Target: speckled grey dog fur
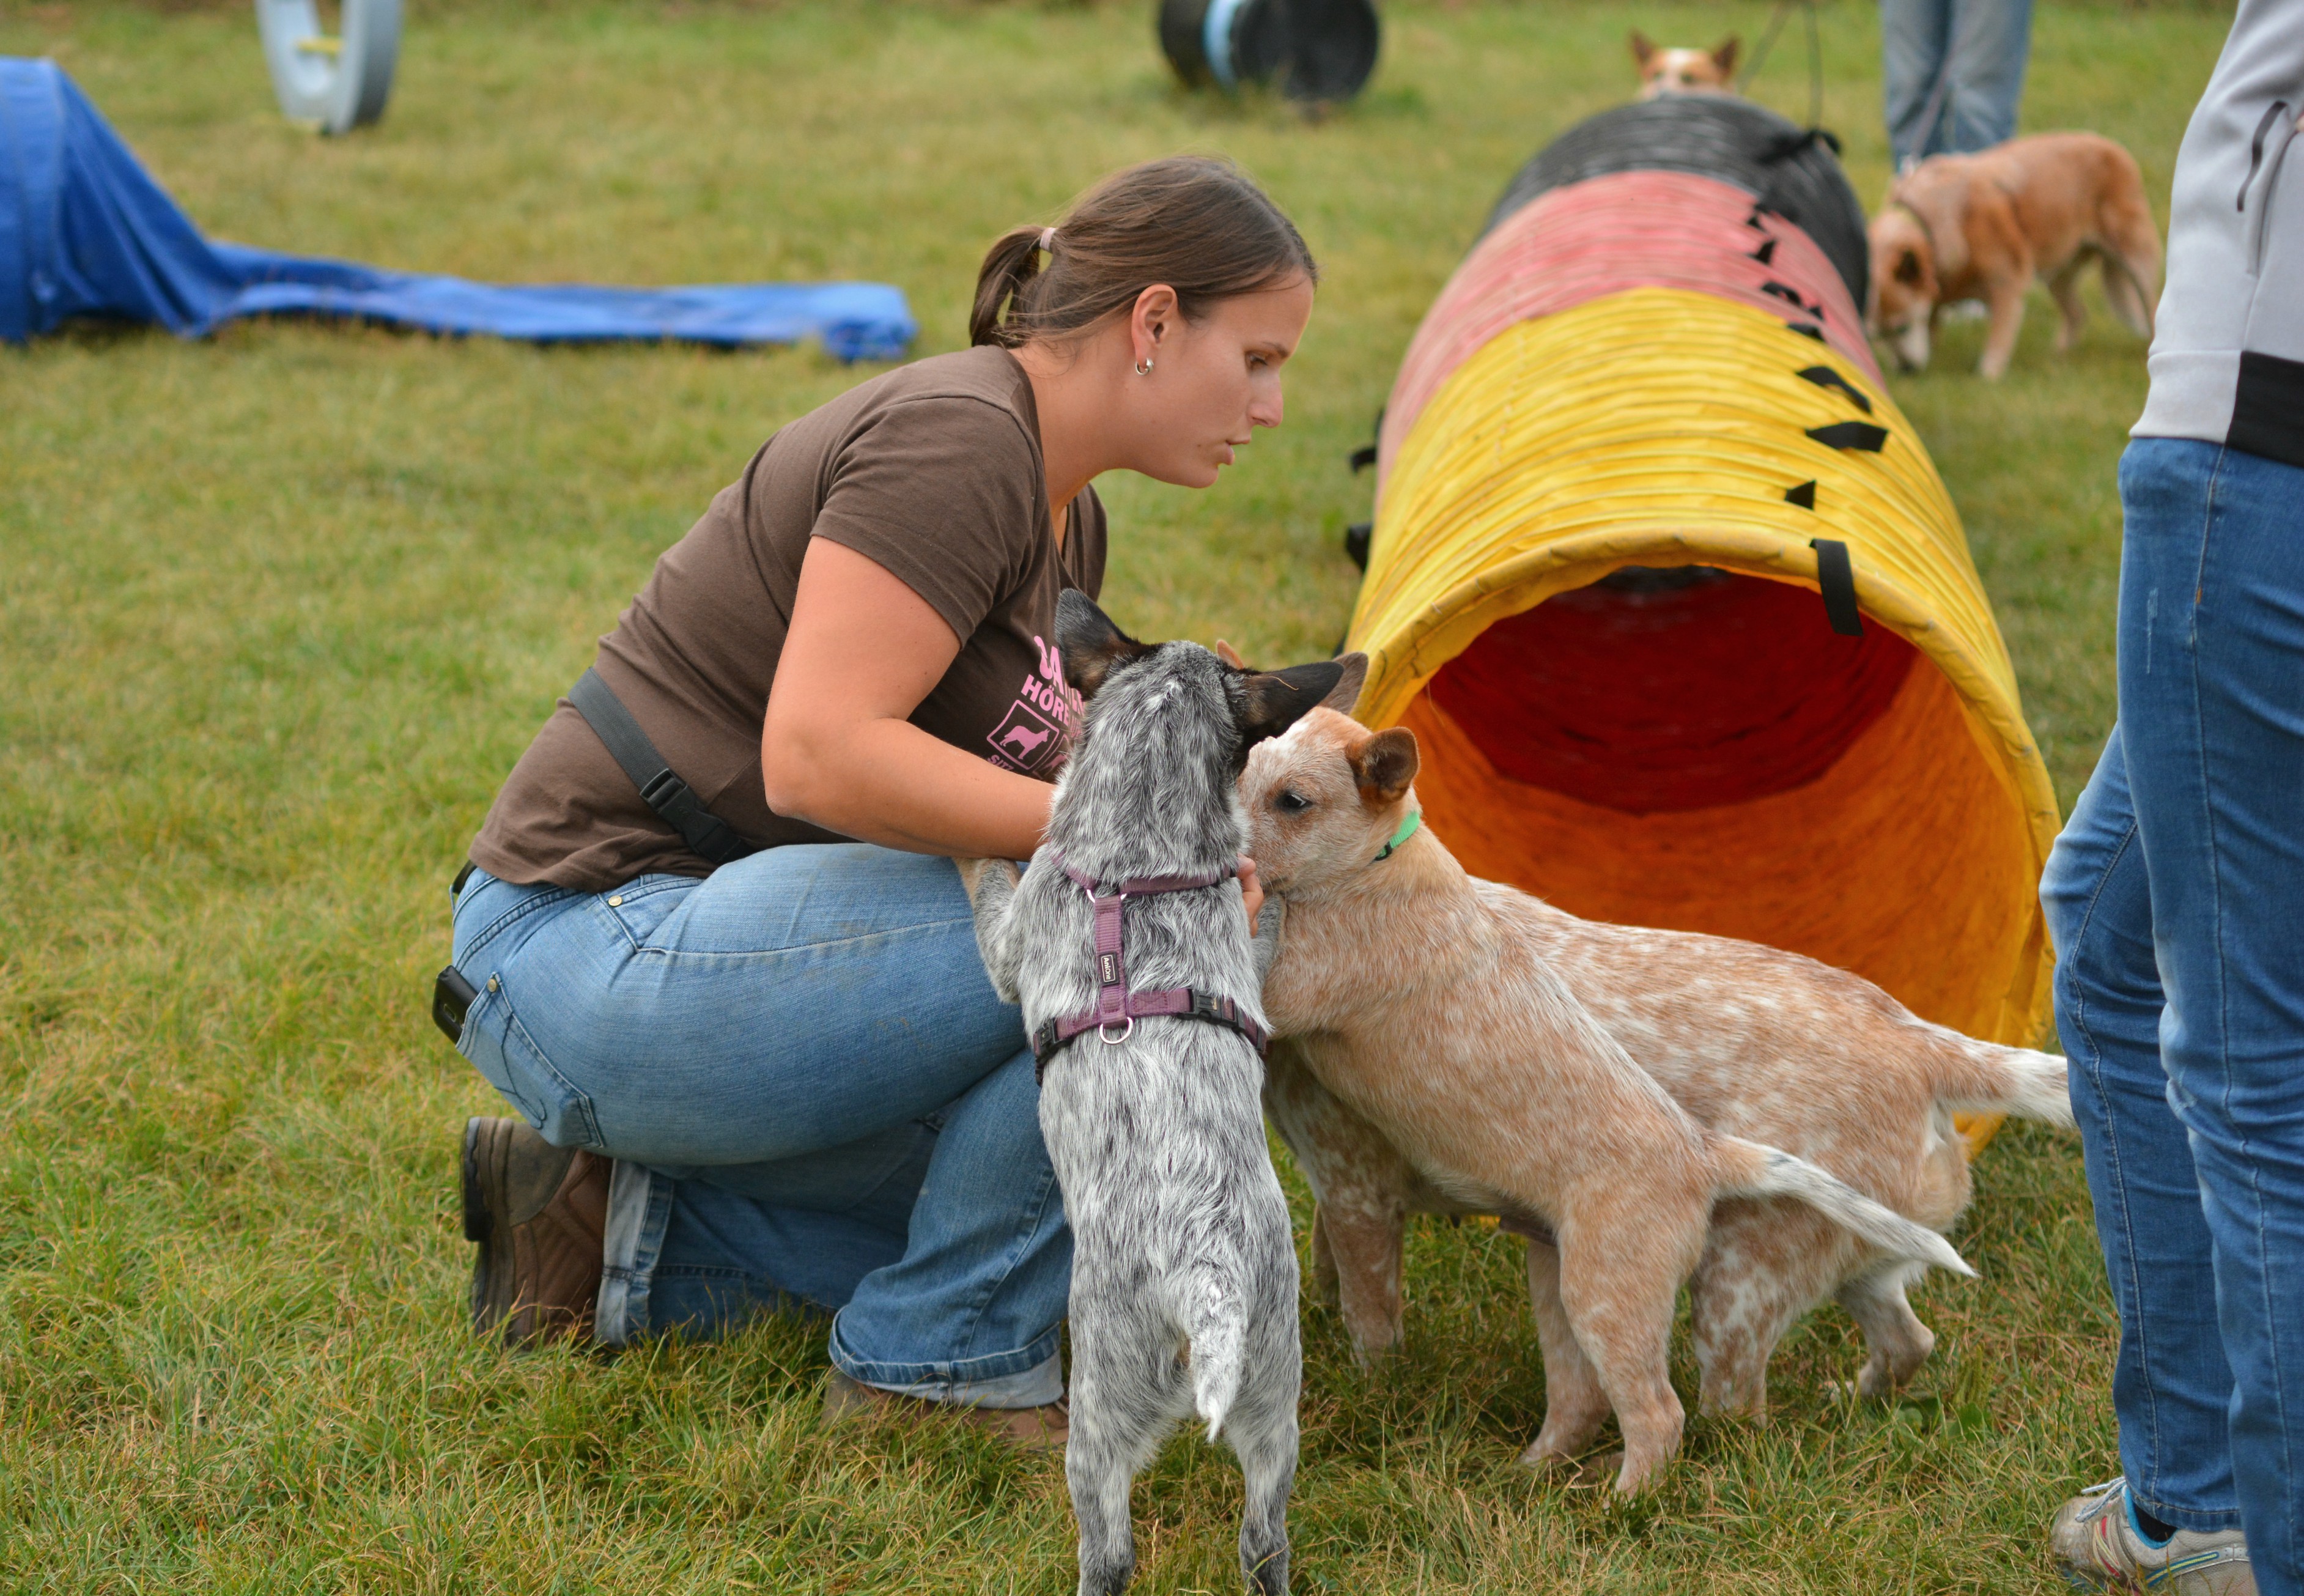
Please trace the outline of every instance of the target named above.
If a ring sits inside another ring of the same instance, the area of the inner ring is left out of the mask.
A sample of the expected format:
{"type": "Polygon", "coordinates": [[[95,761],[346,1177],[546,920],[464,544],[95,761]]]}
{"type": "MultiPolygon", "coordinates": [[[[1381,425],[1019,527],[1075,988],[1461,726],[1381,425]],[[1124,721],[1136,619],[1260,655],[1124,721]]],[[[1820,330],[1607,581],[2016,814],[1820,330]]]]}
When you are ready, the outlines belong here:
{"type": "MultiPolygon", "coordinates": [[[[1123,1040],[1107,1044],[1093,1031],[1076,1039],[1047,1065],[1039,1117],[1075,1240],[1070,1307],[1073,1363],[1066,1470],[1079,1528],[1082,1596],[1121,1592],[1134,1571],[1130,1485],[1174,1423],[1196,1411],[1241,1458],[1247,1493],[1240,1544],[1243,1572],[1260,1593],[1287,1590],[1285,1507],[1297,1459],[1298,1268],[1285,1201],[1270,1162],[1260,1102],[1262,1061],[1241,1033],[1183,1017],[1139,1019],[1123,1040]]],[[[1083,595],[1063,593],[1057,629],[1069,681],[1089,700],[1082,736],[1058,785],[1046,840],[1020,883],[1006,864],[967,865],[980,948],[996,989],[1022,1005],[1027,1028],[1092,1007],[1097,993],[1092,907],[1052,854],[1105,886],[1133,877],[1212,872],[1238,858],[1245,831],[1234,785],[1249,744],[1283,730],[1333,688],[1339,668],[1327,663],[1266,675],[1237,671],[1190,642],[1143,646],[1123,637],[1083,595]]],[[[1123,955],[1131,990],[1186,987],[1232,998],[1262,1020],[1240,886],[1132,898],[1124,913],[1123,955]]]]}

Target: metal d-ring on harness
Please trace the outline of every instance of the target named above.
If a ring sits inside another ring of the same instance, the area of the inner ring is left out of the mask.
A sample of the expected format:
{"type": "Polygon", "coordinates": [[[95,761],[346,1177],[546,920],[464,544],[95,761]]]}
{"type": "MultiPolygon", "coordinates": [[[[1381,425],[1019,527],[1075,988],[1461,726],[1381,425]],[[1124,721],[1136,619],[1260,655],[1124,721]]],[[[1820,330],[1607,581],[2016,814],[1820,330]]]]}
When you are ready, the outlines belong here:
{"type": "Polygon", "coordinates": [[[1123,913],[1129,898],[1216,887],[1237,875],[1237,867],[1230,864],[1205,876],[1167,876],[1128,879],[1106,894],[1093,879],[1063,862],[1059,854],[1055,861],[1088,898],[1093,908],[1099,989],[1096,1004],[1080,1014],[1045,1021],[1031,1036],[1038,1080],[1043,1080],[1049,1061],[1068,1043],[1090,1030],[1109,1046],[1128,1040],[1137,1018],[1165,1016],[1184,1017],[1224,1026],[1245,1037],[1262,1057],[1269,1043],[1268,1031],[1232,999],[1185,988],[1131,992],[1128,988],[1122,952],[1123,913]]]}

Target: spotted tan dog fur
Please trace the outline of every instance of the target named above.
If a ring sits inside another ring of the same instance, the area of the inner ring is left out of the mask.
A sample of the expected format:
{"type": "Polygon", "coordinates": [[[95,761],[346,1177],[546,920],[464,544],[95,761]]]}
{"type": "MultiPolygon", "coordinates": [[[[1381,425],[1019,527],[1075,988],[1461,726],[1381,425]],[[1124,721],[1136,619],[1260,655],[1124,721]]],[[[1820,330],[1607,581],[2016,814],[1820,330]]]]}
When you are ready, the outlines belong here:
{"type": "MultiPolygon", "coordinates": [[[[1416,743],[1404,730],[1375,735],[1325,708],[1251,757],[1242,782],[1260,870],[1288,904],[1264,990],[1267,1016],[1296,1046],[1267,1073],[1266,1108],[1299,1150],[1322,1202],[1322,1237],[1351,1295],[1376,1295],[1396,1316],[1396,1262],[1385,1270],[1383,1227],[1397,1261],[1399,1215],[1419,1188],[1469,1211],[1497,1213],[1531,1236],[1531,1276],[1551,1395],[1546,1423],[1528,1455],[1531,1462],[1580,1452],[1613,1408],[1625,1441],[1618,1490],[1634,1491],[1678,1448],[1684,1414],[1666,1375],[1666,1349],[1678,1291],[1706,1254],[1715,1203],[1781,1199],[1829,1238],[1857,1231],[1875,1248],[1873,1266],[1915,1275],[1930,1263],[1969,1272],[1944,1239],[1782,1149],[1698,1123],[1642,1069],[1554,969],[1537,928],[1551,912],[1525,894],[1470,880],[1436,840],[1421,831],[1374,863],[1413,802],[1416,743]]],[[[1351,702],[1361,672],[1355,662],[1331,701],[1351,702]]]]}
{"type": "MultiPolygon", "coordinates": [[[[1266,1107],[1307,1171],[1319,1201],[1313,1244],[1322,1286],[1334,1282],[1355,1346],[1375,1355],[1398,1339],[1402,1218],[1410,1211],[1497,1213],[1529,1235],[1529,1271],[1549,1393],[1546,1425],[1525,1461],[1570,1456],[1588,1447],[1612,1406],[1627,1417],[1571,1278],[1588,1241],[1637,1256],[1650,1279],[1690,1280],[1703,1411],[1764,1415],[1767,1359],[1792,1320],[1829,1295],[1851,1311],[1870,1344],[1858,1389],[1876,1394],[1910,1379],[1934,1345],[1903,1295],[1925,1265],[1801,1201],[1759,1194],[1724,1195],[1693,1252],[1628,1202],[1663,1184],[1689,1201],[1683,1134],[1654,1121],[1615,1118],[1621,1088],[1590,1089],[1624,1055],[1707,1132],[1795,1153],[1934,1233],[1952,1225],[1971,1192],[1954,1111],[1990,1112],[2072,1124],[2063,1059],[1974,1040],[1918,1019],[1869,982],[1795,955],[1732,939],[1585,922],[1513,888],[1471,879],[1427,828],[1377,860],[1415,804],[1416,742],[1404,729],[1376,734],[1325,707],[1251,756],[1241,778],[1253,853],[1267,889],[1265,1005],[1275,1033],[1266,1107]],[[1548,1157],[1579,1170],[1578,1213],[1496,1201],[1493,1168],[1548,1157]],[[1561,1049],[1546,1027],[1565,995],[1620,1051],[1561,1049]]],[[[1330,700],[1349,703],[1359,683],[1349,680],[1330,700]]]]}

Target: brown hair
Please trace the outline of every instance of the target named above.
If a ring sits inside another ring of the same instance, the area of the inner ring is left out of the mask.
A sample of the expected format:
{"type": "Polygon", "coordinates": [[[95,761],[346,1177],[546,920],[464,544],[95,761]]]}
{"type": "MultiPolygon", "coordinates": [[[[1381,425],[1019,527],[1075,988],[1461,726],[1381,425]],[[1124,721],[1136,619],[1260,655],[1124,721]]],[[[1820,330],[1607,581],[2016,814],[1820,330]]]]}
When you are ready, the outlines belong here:
{"type": "Polygon", "coordinates": [[[970,344],[1017,347],[1035,339],[1061,339],[1080,333],[1133,303],[1145,288],[1162,283],[1174,289],[1182,315],[1197,319],[1214,301],[1276,287],[1298,274],[1317,284],[1318,271],[1299,231],[1278,208],[1236,165],[1216,158],[1178,157],[1148,162],[1114,173],[1077,200],[1056,228],[1018,227],[1003,235],[987,252],[981,266],[970,324],[970,344]],[[1046,267],[1039,264],[1043,237],[1052,238],[1046,267]]]}

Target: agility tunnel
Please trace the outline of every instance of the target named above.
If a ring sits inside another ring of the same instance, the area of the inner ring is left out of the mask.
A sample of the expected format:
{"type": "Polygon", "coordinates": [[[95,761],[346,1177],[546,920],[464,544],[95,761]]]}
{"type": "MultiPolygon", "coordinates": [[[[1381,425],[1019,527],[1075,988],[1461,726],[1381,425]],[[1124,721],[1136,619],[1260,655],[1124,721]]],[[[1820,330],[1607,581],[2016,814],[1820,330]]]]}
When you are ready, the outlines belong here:
{"type": "Polygon", "coordinates": [[[1424,753],[1418,786],[1430,821],[1474,874],[1514,883],[1589,919],[1732,935],[1793,950],[1871,978],[1923,1016],[1994,1040],[2031,1044],[2046,1015],[2050,954],[2035,888],[2059,821],[2053,789],[2020,710],[2013,671],[1952,504],[1919,439],[1889,397],[1861,328],[1868,278],[1863,215],[1825,137],[1724,96],[1627,105],[1577,125],[1524,168],[1414,335],[1379,427],[1377,516],[1348,642],[1371,658],[1362,718],[1412,728],[1424,753]]]}

